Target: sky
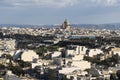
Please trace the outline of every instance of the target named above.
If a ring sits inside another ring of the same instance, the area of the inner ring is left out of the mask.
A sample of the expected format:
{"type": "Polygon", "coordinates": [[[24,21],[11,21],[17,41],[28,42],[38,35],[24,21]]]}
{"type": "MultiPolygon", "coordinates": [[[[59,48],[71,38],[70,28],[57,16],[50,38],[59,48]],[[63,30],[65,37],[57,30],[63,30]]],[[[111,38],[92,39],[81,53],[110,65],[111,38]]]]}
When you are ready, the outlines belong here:
{"type": "Polygon", "coordinates": [[[120,21],[120,0],[0,0],[0,24],[31,24],[35,25],[52,24],[60,24],[66,19],[68,19],[71,24],[96,24],[113,23],[119,23],[120,21]]]}

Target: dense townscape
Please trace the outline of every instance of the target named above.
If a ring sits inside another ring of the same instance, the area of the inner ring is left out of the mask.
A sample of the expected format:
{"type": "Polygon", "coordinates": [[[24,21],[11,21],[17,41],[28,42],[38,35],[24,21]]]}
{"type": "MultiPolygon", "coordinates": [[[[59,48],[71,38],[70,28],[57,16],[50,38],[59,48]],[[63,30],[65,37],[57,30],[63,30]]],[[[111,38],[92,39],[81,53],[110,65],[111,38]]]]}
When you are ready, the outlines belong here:
{"type": "Polygon", "coordinates": [[[82,28],[71,26],[68,20],[65,20],[61,26],[49,28],[31,28],[5,27],[1,27],[0,30],[0,80],[120,80],[120,32],[119,30],[97,29],[90,29],[82,28]]]}

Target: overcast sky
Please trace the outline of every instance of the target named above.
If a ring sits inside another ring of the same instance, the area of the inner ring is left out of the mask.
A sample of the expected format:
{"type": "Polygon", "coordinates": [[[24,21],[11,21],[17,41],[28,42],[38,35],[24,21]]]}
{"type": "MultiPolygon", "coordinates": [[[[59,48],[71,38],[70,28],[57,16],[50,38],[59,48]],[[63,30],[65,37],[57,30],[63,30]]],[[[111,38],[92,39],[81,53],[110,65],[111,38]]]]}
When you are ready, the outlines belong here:
{"type": "Polygon", "coordinates": [[[42,24],[60,24],[66,19],[67,19],[71,22],[69,23],[78,23],[82,24],[86,23],[90,24],[89,23],[99,24],[104,23],[116,23],[120,22],[120,0],[0,0],[0,24],[35,24],[39,25],[42,24]]]}

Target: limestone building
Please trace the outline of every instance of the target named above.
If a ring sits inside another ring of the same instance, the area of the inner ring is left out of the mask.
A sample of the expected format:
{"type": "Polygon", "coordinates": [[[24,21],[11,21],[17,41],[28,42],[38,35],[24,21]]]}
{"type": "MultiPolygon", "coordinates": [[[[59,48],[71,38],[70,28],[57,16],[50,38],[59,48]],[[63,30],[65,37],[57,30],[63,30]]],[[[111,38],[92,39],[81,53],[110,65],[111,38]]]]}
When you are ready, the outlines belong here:
{"type": "Polygon", "coordinates": [[[63,24],[62,23],[61,29],[68,30],[70,29],[70,24],[68,20],[66,19],[63,24]]]}

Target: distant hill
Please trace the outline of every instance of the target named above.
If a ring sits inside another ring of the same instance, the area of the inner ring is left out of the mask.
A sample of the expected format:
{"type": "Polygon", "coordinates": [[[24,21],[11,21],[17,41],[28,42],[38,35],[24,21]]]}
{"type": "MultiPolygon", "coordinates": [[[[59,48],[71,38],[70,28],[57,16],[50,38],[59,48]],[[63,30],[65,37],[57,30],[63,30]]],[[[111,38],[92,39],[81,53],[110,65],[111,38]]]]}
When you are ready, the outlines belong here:
{"type": "Polygon", "coordinates": [[[0,27],[13,27],[26,28],[43,28],[41,27],[46,28],[59,27],[59,25],[32,25],[20,24],[0,24],[0,27]]]}
{"type": "MultiPolygon", "coordinates": [[[[120,31],[120,23],[113,23],[109,24],[71,24],[72,27],[82,28],[93,29],[104,29],[117,30],[119,29],[120,31]]],[[[52,27],[56,28],[62,26],[60,25],[53,25],[55,24],[51,25],[26,25],[22,24],[24,25],[14,24],[0,24],[0,27],[14,27],[27,28],[27,27],[32,28],[43,28],[41,27],[48,28],[54,28],[52,27]]]]}
{"type": "Polygon", "coordinates": [[[112,24],[72,24],[71,26],[83,28],[94,29],[105,29],[116,30],[120,29],[120,23],[114,23],[112,24]]]}

